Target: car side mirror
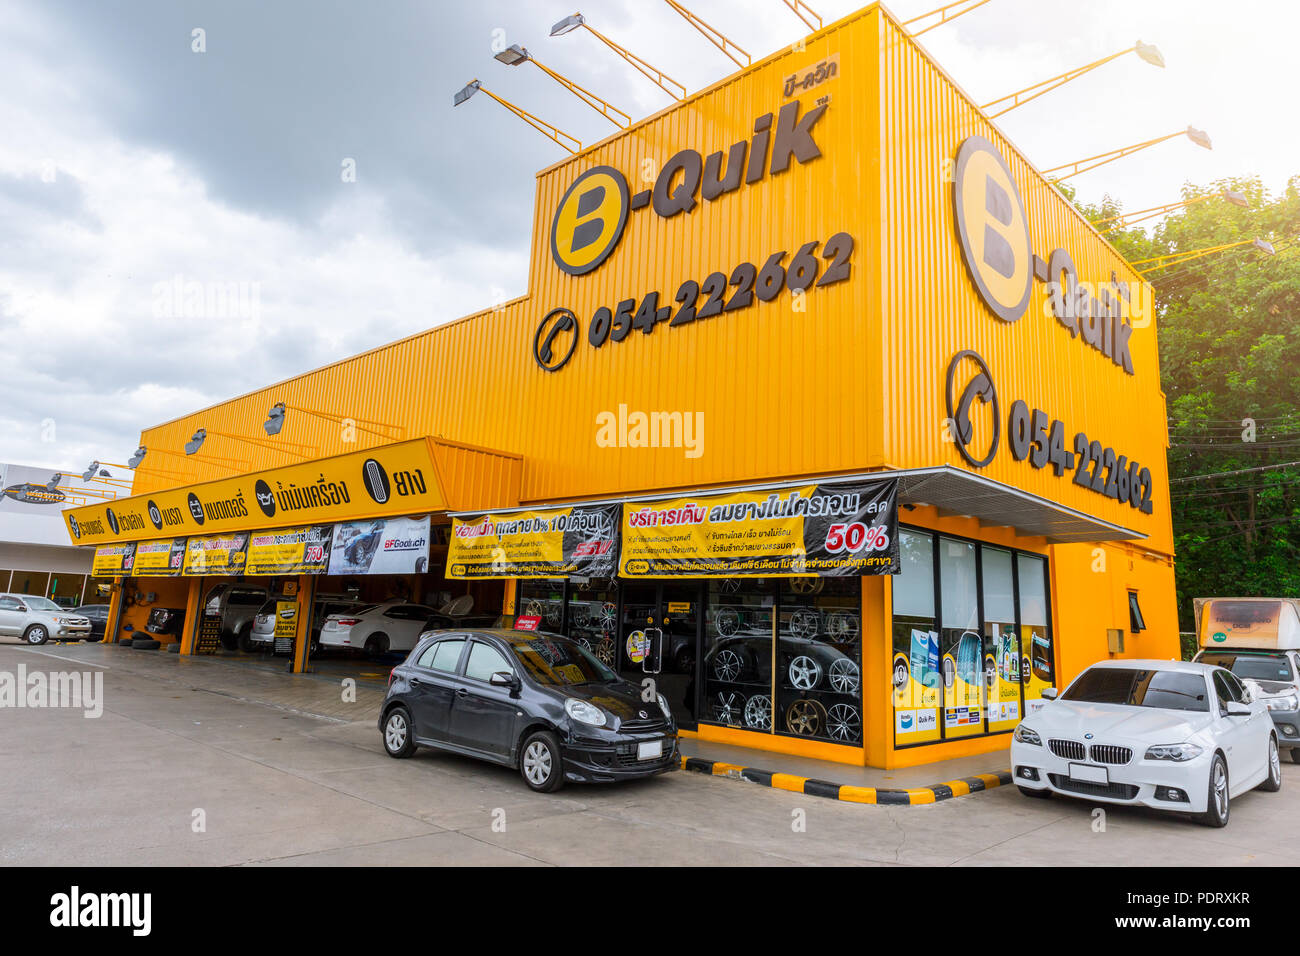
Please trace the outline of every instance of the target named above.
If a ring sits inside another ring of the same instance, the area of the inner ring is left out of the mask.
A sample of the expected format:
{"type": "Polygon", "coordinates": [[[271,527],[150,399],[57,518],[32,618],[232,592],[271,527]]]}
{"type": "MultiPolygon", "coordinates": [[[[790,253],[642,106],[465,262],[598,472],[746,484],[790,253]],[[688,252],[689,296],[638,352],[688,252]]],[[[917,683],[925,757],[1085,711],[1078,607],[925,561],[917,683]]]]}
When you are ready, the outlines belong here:
{"type": "Polygon", "coordinates": [[[1233,717],[1246,717],[1251,716],[1252,710],[1247,704],[1235,701],[1229,701],[1226,705],[1226,716],[1233,717]]]}
{"type": "Polygon", "coordinates": [[[1053,687],[1048,687],[1043,689],[1040,696],[1045,700],[1056,700],[1058,696],[1057,688],[1053,687]]]}
{"type": "Polygon", "coordinates": [[[490,677],[489,682],[491,686],[514,688],[517,683],[517,679],[512,673],[503,671],[504,672],[494,672],[490,677]]]}

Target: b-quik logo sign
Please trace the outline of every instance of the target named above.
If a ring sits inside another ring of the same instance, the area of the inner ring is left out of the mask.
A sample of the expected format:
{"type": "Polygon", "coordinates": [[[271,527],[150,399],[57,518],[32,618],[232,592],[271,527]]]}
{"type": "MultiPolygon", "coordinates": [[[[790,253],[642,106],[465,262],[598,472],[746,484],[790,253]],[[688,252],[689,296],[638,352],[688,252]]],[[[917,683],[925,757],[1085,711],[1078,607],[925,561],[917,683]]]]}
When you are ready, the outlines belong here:
{"type": "Polygon", "coordinates": [[[1030,238],[1023,203],[1007,163],[989,140],[973,135],[962,143],[958,153],[954,173],[954,198],[957,227],[967,269],[981,297],[992,312],[1004,321],[1014,322],[1024,314],[1030,297],[1032,274],[1030,238]]]}
{"type": "Polygon", "coordinates": [[[578,276],[592,271],[608,257],[622,236],[630,205],[629,189],[623,173],[609,166],[597,166],[586,171],[572,183],[560,201],[553,219],[550,238],[551,252],[556,265],[569,275],[578,276]]]}
{"type": "Polygon", "coordinates": [[[966,269],[983,303],[994,316],[1009,324],[1018,321],[1028,309],[1034,278],[1047,284],[1047,311],[1072,337],[1103,354],[1130,376],[1135,374],[1129,343],[1134,327],[1150,321],[1140,308],[1144,298],[1112,272],[1103,283],[1082,281],[1072,255],[1065,248],[1054,248],[1046,258],[1034,254],[1025,206],[1008,164],[996,146],[983,136],[974,135],[961,142],[953,169],[953,209],[960,248],[966,269]]]}

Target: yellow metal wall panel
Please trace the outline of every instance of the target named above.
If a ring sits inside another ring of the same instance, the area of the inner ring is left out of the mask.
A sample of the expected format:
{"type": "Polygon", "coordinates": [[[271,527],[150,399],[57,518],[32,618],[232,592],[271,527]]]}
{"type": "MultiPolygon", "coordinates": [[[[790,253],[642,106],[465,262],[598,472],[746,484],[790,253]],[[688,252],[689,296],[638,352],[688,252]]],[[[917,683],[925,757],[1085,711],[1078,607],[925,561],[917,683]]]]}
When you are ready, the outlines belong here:
{"type": "Polygon", "coordinates": [[[884,455],[891,465],[904,468],[944,463],[973,471],[946,437],[945,375],[950,358],[963,349],[975,349],[988,363],[1001,405],[1001,449],[981,474],[1148,535],[1145,546],[1167,553],[1173,551],[1166,464],[1167,429],[1149,287],[1041,175],[897,24],[882,16],[882,163],[880,184],[884,195],[882,298],[887,408],[893,408],[884,455]],[[1009,165],[1026,211],[1032,251],[1045,259],[1058,247],[1069,251],[1083,280],[1103,287],[1113,275],[1136,286],[1149,322],[1132,334],[1133,376],[1068,332],[1048,310],[1047,285],[1035,279],[1025,315],[1011,323],[997,318],[985,305],[966,272],[953,205],[953,162],[963,141],[974,134],[991,140],[1009,165]],[[1039,470],[1013,459],[1008,448],[1007,417],[1016,398],[1065,422],[1066,449],[1072,451],[1074,434],[1081,432],[1150,468],[1154,490],[1151,516],[1074,484],[1072,470],[1058,478],[1050,467],[1039,470]]]}

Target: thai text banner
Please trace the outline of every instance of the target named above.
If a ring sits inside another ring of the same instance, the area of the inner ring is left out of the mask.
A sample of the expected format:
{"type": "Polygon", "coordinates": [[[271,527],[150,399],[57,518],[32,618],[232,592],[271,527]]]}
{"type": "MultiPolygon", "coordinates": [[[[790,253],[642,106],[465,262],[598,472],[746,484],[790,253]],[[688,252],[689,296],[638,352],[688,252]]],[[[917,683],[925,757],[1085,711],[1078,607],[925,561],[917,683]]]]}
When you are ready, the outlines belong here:
{"type": "Polygon", "coordinates": [[[896,479],[846,484],[812,484],[790,488],[692,496],[645,503],[630,503],[623,505],[621,574],[626,577],[655,578],[677,577],[851,576],[899,572],[896,479]]]}
{"type": "Polygon", "coordinates": [[[324,574],[328,565],[332,539],[332,526],[313,525],[251,533],[248,542],[244,574],[250,576],[305,574],[324,574]]]}
{"type": "Polygon", "coordinates": [[[158,576],[169,577],[182,575],[186,541],[184,537],[173,538],[138,542],[135,546],[135,558],[132,574],[137,577],[148,576],[158,576]]]}
{"type": "Polygon", "coordinates": [[[544,578],[569,576],[612,577],[617,571],[619,504],[491,514],[454,519],[448,557],[448,578],[544,578]]]}

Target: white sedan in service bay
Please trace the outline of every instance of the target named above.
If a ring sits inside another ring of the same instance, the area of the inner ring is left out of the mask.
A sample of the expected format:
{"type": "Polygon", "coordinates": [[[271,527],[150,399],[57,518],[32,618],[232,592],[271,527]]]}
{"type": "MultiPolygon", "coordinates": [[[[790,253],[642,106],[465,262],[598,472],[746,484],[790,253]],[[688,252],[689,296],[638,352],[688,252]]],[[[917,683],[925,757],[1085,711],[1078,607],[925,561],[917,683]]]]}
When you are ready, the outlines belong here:
{"type": "Polygon", "coordinates": [[[371,656],[381,656],[391,651],[408,651],[414,648],[430,617],[436,613],[433,608],[400,600],[391,600],[377,605],[361,605],[346,612],[329,615],[322,626],[319,639],[322,646],[362,651],[371,656]]]}
{"type": "Polygon", "coordinates": [[[1102,802],[1128,804],[1195,814],[1200,822],[1220,828],[1228,822],[1230,799],[1257,787],[1270,792],[1281,789],[1279,746],[1267,708],[1235,675],[1221,667],[1175,661],[1109,660],[1084,670],[1057,700],[1051,687],[1043,693],[1048,702],[1017,725],[1011,747],[1012,771],[1021,793],[1039,798],[1054,793],[1102,802]]]}

